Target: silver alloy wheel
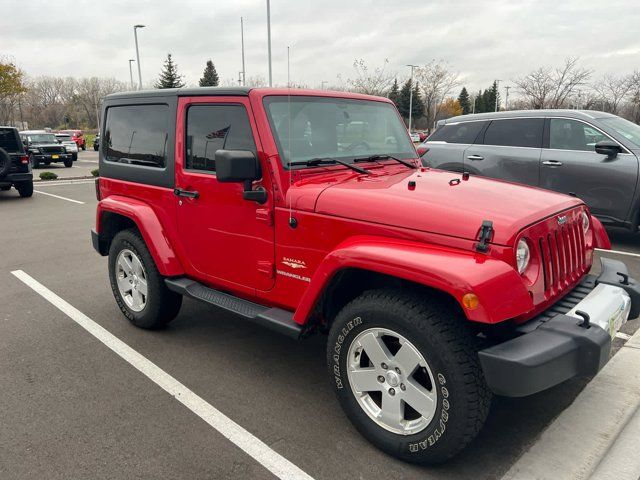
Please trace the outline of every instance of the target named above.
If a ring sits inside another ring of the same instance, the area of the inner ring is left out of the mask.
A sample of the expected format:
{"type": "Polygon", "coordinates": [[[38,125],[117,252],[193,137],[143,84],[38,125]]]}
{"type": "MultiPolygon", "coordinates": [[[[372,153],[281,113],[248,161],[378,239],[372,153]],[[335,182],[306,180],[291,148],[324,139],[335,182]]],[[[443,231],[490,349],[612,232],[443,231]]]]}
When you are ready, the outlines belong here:
{"type": "Polygon", "coordinates": [[[352,391],[360,406],[373,421],[384,429],[397,434],[406,435],[416,434],[426,428],[434,417],[437,405],[437,394],[436,383],[430,368],[423,356],[414,345],[401,335],[386,328],[370,328],[358,334],[349,347],[347,362],[347,374],[352,391]]]}
{"type": "Polygon", "coordinates": [[[129,308],[136,312],[142,311],[146,307],[148,289],[146,272],[138,256],[129,249],[124,249],[120,251],[116,260],[116,280],[119,292],[121,297],[129,308]]]}

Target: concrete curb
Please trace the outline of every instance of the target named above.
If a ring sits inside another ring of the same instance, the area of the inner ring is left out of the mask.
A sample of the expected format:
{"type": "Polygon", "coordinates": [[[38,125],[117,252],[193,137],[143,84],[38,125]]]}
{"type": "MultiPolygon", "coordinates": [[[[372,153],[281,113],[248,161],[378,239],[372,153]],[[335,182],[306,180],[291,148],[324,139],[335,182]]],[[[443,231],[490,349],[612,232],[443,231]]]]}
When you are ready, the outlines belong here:
{"type": "Polygon", "coordinates": [[[573,403],[554,422],[550,424],[533,446],[518,460],[504,476],[502,480],[552,480],[563,479],[580,480],[639,479],[640,475],[640,457],[637,444],[640,437],[640,332],[639,329],[578,396],[573,403]]]}
{"type": "Polygon", "coordinates": [[[54,183],[60,181],[76,180],[89,179],[98,178],[91,175],[87,176],[83,176],[65,177],[58,177],[57,179],[53,180],[43,180],[39,178],[33,178],[34,183],[42,182],[49,183],[54,183]]]}

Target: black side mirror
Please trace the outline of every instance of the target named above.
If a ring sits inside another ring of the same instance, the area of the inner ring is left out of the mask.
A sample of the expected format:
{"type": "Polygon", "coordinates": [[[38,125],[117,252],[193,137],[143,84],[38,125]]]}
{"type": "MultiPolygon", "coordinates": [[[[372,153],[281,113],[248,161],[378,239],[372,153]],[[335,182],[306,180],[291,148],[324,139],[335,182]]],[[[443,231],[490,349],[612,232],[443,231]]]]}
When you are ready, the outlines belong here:
{"type": "Polygon", "coordinates": [[[622,149],[621,146],[614,142],[609,140],[604,140],[596,143],[595,148],[595,152],[602,155],[606,155],[610,159],[614,158],[620,153],[622,153],[622,149]]]}
{"type": "Polygon", "coordinates": [[[252,182],[261,178],[262,176],[259,162],[253,152],[241,150],[219,150],[215,151],[216,175],[217,180],[222,183],[244,182],[244,187],[243,198],[247,200],[255,201],[261,204],[267,202],[267,193],[265,189],[261,187],[253,191],[252,182]]]}

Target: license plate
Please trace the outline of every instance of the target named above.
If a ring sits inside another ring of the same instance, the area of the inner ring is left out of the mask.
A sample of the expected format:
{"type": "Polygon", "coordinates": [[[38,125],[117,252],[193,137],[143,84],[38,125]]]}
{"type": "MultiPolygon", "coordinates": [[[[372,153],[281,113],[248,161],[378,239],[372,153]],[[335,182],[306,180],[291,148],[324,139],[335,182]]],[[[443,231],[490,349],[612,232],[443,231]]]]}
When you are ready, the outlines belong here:
{"type": "Polygon", "coordinates": [[[59,157],[59,155],[52,155],[52,159],[58,159],[59,157]]]}
{"type": "Polygon", "coordinates": [[[582,318],[574,312],[580,310],[586,312],[590,315],[590,324],[598,326],[604,330],[613,338],[628,318],[631,304],[629,296],[620,287],[602,284],[598,284],[591,292],[570,311],[567,315],[578,318],[582,318]]]}

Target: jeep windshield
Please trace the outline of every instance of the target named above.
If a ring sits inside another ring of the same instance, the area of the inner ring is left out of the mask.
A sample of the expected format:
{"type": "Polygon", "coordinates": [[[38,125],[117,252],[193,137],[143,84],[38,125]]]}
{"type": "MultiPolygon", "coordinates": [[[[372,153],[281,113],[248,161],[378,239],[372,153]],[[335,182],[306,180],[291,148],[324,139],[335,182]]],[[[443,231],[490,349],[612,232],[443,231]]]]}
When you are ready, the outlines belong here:
{"type": "Polygon", "coordinates": [[[320,164],[306,161],[318,158],[329,158],[351,163],[358,158],[371,156],[378,158],[390,156],[402,159],[416,158],[416,153],[409,139],[407,130],[393,106],[384,102],[364,100],[322,97],[296,96],[271,96],[264,99],[265,107],[283,165],[287,167],[293,165],[312,167],[320,164]]]}
{"type": "Polygon", "coordinates": [[[32,134],[27,136],[30,143],[49,143],[53,144],[58,143],[54,134],[32,134]]]}

